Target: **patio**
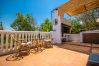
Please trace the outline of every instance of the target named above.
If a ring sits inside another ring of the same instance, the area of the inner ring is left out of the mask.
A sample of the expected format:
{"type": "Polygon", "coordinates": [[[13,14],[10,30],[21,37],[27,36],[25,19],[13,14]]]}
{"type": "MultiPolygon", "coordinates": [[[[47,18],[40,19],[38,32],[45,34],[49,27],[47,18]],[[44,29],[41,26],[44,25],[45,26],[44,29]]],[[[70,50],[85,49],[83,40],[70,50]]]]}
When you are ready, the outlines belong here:
{"type": "MultiPolygon", "coordinates": [[[[20,66],[18,65],[23,66],[86,66],[88,59],[88,57],[89,55],[79,52],[66,49],[65,49],[61,47],[60,49],[60,46],[55,46],[52,48],[46,49],[42,52],[39,52],[35,54],[31,53],[30,55],[25,57],[21,60],[17,61],[6,61],[7,56],[4,56],[0,57],[0,66],[20,66]]],[[[64,45],[60,45],[66,47],[65,43],[64,45]]]]}
{"type": "MultiPolygon", "coordinates": [[[[79,43],[69,42],[62,43],[62,38],[63,38],[61,28],[61,23],[66,21],[64,19],[64,14],[66,13],[71,16],[73,16],[86,11],[99,7],[98,3],[99,1],[97,0],[90,0],[83,2],[85,0],[81,0],[80,2],[76,0],[77,1],[71,0],[70,1],[55,9],[51,12],[51,16],[55,15],[55,18],[50,17],[55,20],[54,24],[53,25],[53,31],[49,32],[32,31],[10,31],[12,32],[6,31],[0,31],[0,66],[87,66],[87,64],[89,56],[91,44],[87,44],[83,43],[84,44],[79,43]],[[55,43],[55,45],[53,47],[53,48],[44,49],[42,52],[32,53],[30,53],[27,57],[26,55],[23,59],[19,60],[12,61],[8,61],[5,59],[9,56],[10,51],[11,53],[15,51],[17,47],[17,43],[14,40],[12,35],[14,35],[14,38],[20,40],[25,40],[28,44],[28,42],[32,42],[35,39],[51,39],[53,43],[55,43]],[[6,54],[7,54],[9,55],[5,55],[6,54]],[[64,9],[65,8],[67,9],[64,9]]],[[[93,44],[94,47],[92,51],[96,51],[94,52],[99,53],[99,45],[95,45],[93,44]]],[[[77,34],[78,37],[72,38],[80,42],[81,42],[82,36],[80,35],[78,36],[77,34]],[[79,40],[78,39],[78,38],[81,38],[79,40]],[[76,38],[77,38],[77,39],[75,39],[76,38]]],[[[69,33],[71,33],[71,31],[67,32],[69,33]]],[[[65,33],[63,33],[64,36],[65,34],[65,33]]],[[[73,34],[72,36],[74,36],[73,34]]],[[[66,34],[67,35],[67,33],[66,34]]]]}

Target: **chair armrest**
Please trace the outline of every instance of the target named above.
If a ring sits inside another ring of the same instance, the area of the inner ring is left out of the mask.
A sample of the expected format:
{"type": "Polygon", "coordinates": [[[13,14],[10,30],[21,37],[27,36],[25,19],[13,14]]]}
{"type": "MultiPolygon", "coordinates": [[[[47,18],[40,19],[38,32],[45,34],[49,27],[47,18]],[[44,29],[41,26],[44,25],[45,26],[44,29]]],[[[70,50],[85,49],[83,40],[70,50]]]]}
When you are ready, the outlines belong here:
{"type": "Polygon", "coordinates": [[[17,40],[23,42],[27,43],[27,41],[23,39],[22,39],[17,40]]]}

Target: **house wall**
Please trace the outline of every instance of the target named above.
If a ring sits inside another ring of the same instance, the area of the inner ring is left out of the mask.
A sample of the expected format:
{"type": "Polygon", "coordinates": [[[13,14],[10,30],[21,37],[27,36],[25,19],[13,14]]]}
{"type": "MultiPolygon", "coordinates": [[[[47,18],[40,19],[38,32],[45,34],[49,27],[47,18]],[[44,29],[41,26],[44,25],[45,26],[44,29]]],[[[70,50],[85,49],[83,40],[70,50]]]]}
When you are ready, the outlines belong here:
{"type": "Polygon", "coordinates": [[[68,34],[64,33],[63,38],[64,39],[67,41],[76,42],[80,42],[81,41],[81,37],[80,34],[68,34]]]}
{"type": "Polygon", "coordinates": [[[62,39],[61,28],[61,23],[60,16],[58,16],[58,11],[56,9],[54,12],[55,16],[53,20],[53,34],[52,35],[53,39],[53,43],[61,44],[60,43],[62,42],[61,37],[62,39]],[[55,19],[57,19],[57,24],[55,24],[55,19]]]}
{"type": "Polygon", "coordinates": [[[70,35],[72,42],[80,42],[81,38],[80,39],[80,34],[72,34],[70,35]]]}
{"type": "MultiPolygon", "coordinates": [[[[62,33],[63,35],[62,30],[62,23],[67,25],[70,26],[70,22],[66,20],[64,20],[64,16],[63,15],[59,15],[58,12],[58,10],[54,10],[53,13],[54,11],[53,24],[53,34],[52,35],[53,39],[53,43],[61,44],[62,42],[62,33]],[[57,21],[57,22],[56,23],[56,21],[57,21]]],[[[70,31],[71,33],[71,30],[70,31]]]]}

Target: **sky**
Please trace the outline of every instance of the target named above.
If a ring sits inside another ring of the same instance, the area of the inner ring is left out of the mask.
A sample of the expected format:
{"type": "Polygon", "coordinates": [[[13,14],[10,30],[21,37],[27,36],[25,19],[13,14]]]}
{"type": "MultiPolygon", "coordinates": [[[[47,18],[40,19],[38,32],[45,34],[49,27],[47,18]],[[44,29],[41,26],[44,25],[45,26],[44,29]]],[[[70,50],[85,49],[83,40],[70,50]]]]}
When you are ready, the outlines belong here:
{"type": "Polygon", "coordinates": [[[69,0],[0,0],[0,21],[4,22],[3,23],[4,29],[9,30],[11,30],[10,25],[16,18],[16,13],[20,12],[25,15],[26,14],[31,14],[34,18],[38,24],[40,24],[47,18],[51,19],[51,11],[57,7],[68,1],[69,0]]]}

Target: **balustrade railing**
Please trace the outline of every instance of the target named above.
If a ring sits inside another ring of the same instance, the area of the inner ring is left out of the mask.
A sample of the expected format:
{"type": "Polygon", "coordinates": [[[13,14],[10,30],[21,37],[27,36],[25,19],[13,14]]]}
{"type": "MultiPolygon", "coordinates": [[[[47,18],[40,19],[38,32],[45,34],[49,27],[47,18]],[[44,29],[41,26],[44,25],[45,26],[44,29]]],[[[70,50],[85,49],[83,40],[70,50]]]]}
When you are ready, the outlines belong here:
{"type": "Polygon", "coordinates": [[[51,39],[52,37],[51,36],[51,32],[46,32],[32,31],[0,31],[0,54],[3,53],[9,52],[11,50],[15,50],[16,44],[16,43],[13,38],[12,36],[13,34],[15,39],[19,39],[20,41],[20,39],[24,40],[28,42],[28,41],[32,41],[34,39],[39,39],[37,38],[44,39],[51,39]]]}

